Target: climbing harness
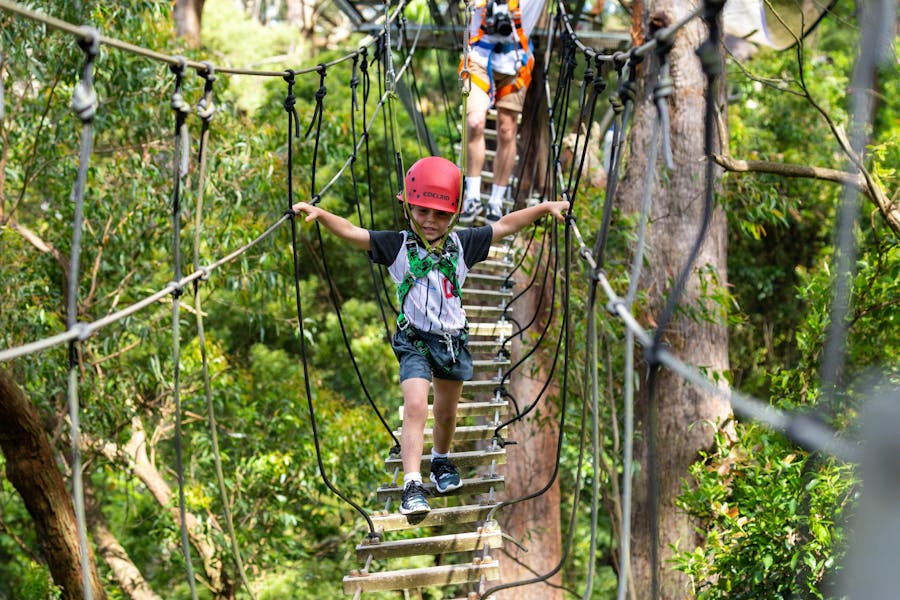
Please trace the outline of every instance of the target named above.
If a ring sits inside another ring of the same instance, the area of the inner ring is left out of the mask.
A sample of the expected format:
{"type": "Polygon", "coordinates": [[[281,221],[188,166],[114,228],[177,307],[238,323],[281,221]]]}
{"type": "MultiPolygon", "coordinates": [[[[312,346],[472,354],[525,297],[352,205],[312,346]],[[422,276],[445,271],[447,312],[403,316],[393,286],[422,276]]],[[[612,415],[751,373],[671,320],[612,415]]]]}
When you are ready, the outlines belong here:
{"type": "MultiPolygon", "coordinates": [[[[509,94],[514,93],[530,85],[534,61],[533,47],[523,28],[519,0],[508,0],[508,11],[513,29],[509,36],[513,41],[500,42],[484,38],[487,33],[484,13],[482,16],[482,23],[477,33],[469,38],[468,47],[479,48],[488,52],[488,59],[486,68],[489,78],[486,80],[470,72],[470,52],[465,52],[459,67],[460,77],[465,77],[488,94],[492,104],[497,100],[509,94]],[[493,79],[492,57],[496,54],[504,54],[516,51],[519,65],[514,81],[497,89],[494,88],[493,79]]],[[[483,6],[502,4],[497,0],[488,0],[483,6]]]]}

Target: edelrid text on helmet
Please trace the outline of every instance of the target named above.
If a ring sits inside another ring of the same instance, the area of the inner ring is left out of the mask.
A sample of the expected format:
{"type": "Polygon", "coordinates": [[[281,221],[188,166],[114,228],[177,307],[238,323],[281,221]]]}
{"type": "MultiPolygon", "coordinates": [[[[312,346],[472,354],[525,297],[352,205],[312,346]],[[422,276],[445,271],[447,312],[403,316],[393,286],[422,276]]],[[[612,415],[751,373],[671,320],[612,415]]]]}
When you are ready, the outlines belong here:
{"type": "MultiPolygon", "coordinates": [[[[406,198],[409,204],[442,211],[454,213],[458,212],[461,183],[461,173],[459,167],[449,160],[439,157],[426,157],[419,160],[411,166],[407,172],[405,179],[406,198]]],[[[403,199],[402,192],[397,198],[403,199]]]]}

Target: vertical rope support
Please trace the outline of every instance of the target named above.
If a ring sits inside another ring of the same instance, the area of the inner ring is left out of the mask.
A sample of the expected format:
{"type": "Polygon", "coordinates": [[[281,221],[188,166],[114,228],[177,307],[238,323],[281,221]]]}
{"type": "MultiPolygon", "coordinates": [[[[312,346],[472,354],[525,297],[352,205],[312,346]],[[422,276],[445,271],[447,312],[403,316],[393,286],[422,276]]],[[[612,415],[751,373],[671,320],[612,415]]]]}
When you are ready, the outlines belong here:
{"type": "MultiPolygon", "coordinates": [[[[93,120],[98,104],[97,96],[92,86],[93,63],[100,50],[100,35],[96,29],[84,27],[84,36],[77,41],[85,56],[81,79],[73,92],[71,107],[82,123],[78,172],[72,195],[74,206],[73,229],[67,293],[67,329],[77,328],[78,297],[81,239],[83,224],[84,198],[87,174],[93,145],[93,120]]],[[[72,460],[72,491],[78,536],[84,599],[92,600],[93,594],[91,571],[88,548],[80,447],[80,420],[78,364],[78,340],[72,340],[68,347],[68,369],[67,394],[71,430],[72,460]]]]}
{"type": "MultiPolygon", "coordinates": [[[[180,238],[180,204],[181,180],[187,173],[189,140],[187,136],[186,118],[190,111],[190,106],[183,97],[181,86],[187,70],[187,60],[180,56],[178,63],[170,64],[170,69],[175,76],[175,86],[170,103],[175,116],[173,163],[172,221],[173,235],[173,270],[174,282],[180,281],[182,277],[180,238]]],[[[173,393],[175,410],[175,450],[178,487],[179,513],[182,552],[184,557],[187,577],[192,599],[197,600],[197,594],[190,552],[189,536],[187,531],[182,448],[182,412],[180,388],[180,333],[179,320],[180,298],[183,292],[180,286],[175,286],[172,296],[173,393]]]]}
{"type": "MultiPolygon", "coordinates": [[[[199,282],[207,280],[205,276],[193,282],[193,292],[198,341],[201,357],[202,373],[207,409],[207,420],[219,491],[233,558],[242,584],[252,600],[255,596],[247,578],[234,527],[223,471],[217,433],[217,425],[211,387],[199,282]]],[[[211,63],[204,61],[205,69],[199,73],[204,79],[204,95],[194,111],[203,120],[198,153],[198,176],[194,228],[193,261],[195,271],[205,271],[200,264],[200,254],[203,207],[205,188],[209,128],[216,109],[212,95],[214,83],[216,79],[215,70],[211,63]]]]}

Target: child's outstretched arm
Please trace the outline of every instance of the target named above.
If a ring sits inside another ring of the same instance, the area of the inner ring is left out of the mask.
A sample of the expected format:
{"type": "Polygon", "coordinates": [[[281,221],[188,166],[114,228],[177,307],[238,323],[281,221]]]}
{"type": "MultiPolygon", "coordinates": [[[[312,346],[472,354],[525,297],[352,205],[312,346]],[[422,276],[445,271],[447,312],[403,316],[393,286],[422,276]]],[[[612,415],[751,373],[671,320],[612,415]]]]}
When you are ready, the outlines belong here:
{"type": "Polygon", "coordinates": [[[509,213],[492,225],[494,241],[516,233],[544,216],[549,214],[562,221],[566,220],[564,215],[569,208],[569,201],[553,201],[542,203],[509,213]]]}
{"type": "Polygon", "coordinates": [[[353,224],[345,218],[335,215],[322,208],[303,202],[293,205],[293,212],[306,214],[304,221],[308,223],[313,221],[317,221],[333,234],[349,243],[355,247],[367,251],[371,249],[369,231],[353,224]]]}

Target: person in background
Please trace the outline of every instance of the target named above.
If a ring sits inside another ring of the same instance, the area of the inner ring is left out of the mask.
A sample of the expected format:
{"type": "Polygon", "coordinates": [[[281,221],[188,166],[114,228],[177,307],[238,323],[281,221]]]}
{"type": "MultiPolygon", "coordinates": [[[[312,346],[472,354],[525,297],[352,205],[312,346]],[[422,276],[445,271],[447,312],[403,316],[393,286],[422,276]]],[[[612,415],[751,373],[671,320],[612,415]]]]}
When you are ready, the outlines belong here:
{"type": "Polygon", "coordinates": [[[458,67],[462,78],[470,80],[466,109],[466,157],[465,200],[459,219],[461,224],[468,225],[483,214],[488,223],[497,222],[503,214],[503,202],[508,193],[508,188],[517,153],[516,140],[519,115],[522,111],[534,63],[534,57],[529,36],[543,8],[543,0],[481,0],[476,6],[469,28],[468,46],[458,67]],[[492,187],[487,206],[483,204],[481,194],[481,180],[485,159],[485,128],[488,110],[492,107],[497,109],[497,146],[492,168],[492,187]]]}

